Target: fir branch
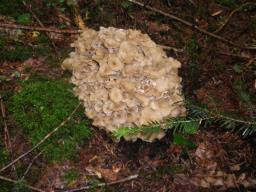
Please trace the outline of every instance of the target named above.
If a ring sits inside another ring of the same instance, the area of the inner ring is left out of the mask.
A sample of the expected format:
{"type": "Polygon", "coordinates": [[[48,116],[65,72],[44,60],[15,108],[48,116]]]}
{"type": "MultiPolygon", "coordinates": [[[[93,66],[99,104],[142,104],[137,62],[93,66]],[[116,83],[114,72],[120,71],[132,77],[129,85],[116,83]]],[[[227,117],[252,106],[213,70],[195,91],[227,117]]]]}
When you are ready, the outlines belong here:
{"type": "Polygon", "coordinates": [[[166,131],[170,129],[175,133],[192,134],[196,133],[196,132],[201,125],[205,127],[215,124],[227,129],[236,130],[240,133],[245,137],[255,132],[256,132],[256,121],[250,121],[229,116],[215,110],[211,111],[205,107],[200,106],[192,103],[193,102],[186,101],[186,107],[188,112],[187,117],[171,118],[166,119],[160,122],[150,122],[149,124],[139,127],[137,126],[132,128],[130,127],[122,127],[116,130],[113,134],[116,138],[120,139],[122,137],[130,136],[140,134],[144,134],[146,135],[160,132],[162,130],[166,131]]]}

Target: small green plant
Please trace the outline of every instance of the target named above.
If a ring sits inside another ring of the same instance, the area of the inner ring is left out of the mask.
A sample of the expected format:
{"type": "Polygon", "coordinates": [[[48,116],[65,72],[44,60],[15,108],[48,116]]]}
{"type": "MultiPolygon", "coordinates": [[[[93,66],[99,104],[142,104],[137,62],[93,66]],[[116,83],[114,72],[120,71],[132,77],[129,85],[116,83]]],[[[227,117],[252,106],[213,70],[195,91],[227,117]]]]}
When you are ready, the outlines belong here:
{"type": "MultiPolygon", "coordinates": [[[[18,125],[22,126],[23,131],[30,143],[34,145],[47,135],[51,131],[67,118],[78,104],[78,100],[74,96],[71,90],[72,86],[66,82],[60,81],[41,81],[33,82],[31,79],[22,83],[22,88],[20,92],[13,96],[9,105],[9,109],[12,116],[16,121],[18,125]]],[[[43,148],[43,154],[49,161],[58,161],[75,158],[76,149],[79,144],[84,144],[90,133],[88,126],[88,120],[84,118],[83,109],[80,109],[69,121],[66,125],[65,125],[43,145],[41,149],[43,148]]]]}
{"type": "MultiPolygon", "coordinates": [[[[8,152],[5,148],[1,140],[0,141],[0,167],[2,167],[8,160],[8,155],[9,157],[8,152]]],[[[1,123],[0,125],[1,127],[1,123]]]]}
{"type": "Polygon", "coordinates": [[[20,15],[19,15],[17,19],[17,22],[21,24],[29,24],[31,21],[31,15],[29,13],[25,13],[20,15]]]}
{"type": "Polygon", "coordinates": [[[6,15],[11,16],[16,18],[17,17],[23,12],[22,7],[23,7],[22,0],[7,0],[9,1],[4,0],[0,0],[0,11],[1,15],[6,15]]]}
{"type": "Polygon", "coordinates": [[[243,103],[244,102],[246,104],[250,105],[252,104],[251,95],[248,90],[247,86],[245,82],[241,80],[237,80],[233,83],[235,84],[233,85],[235,90],[237,94],[243,103]]]}
{"type": "Polygon", "coordinates": [[[126,0],[124,1],[122,1],[121,6],[123,8],[127,10],[130,10],[132,6],[131,2],[130,2],[126,0]]]}
{"type": "Polygon", "coordinates": [[[79,177],[79,172],[77,170],[73,169],[70,169],[72,170],[68,170],[67,173],[66,171],[63,177],[64,182],[68,185],[71,186],[76,182],[79,177]]]}
{"type": "Polygon", "coordinates": [[[173,144],[180,145],[190,149],[191,148],[195,148],[196,146],[195,144],[184,136],[179,134],[174,134],[173,137],[173,144]]]}

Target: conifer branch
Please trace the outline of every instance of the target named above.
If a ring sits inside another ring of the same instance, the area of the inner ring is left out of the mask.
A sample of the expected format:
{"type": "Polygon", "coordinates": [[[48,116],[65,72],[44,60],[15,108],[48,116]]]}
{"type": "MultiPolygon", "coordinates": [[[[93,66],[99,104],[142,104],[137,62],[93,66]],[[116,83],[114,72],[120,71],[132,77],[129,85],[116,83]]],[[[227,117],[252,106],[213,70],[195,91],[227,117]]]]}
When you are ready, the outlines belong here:
{"type": "Polygon", "coordinates": [[[162,130],[167,130],[171,129],[174,133],[179,132],[185,134],[194,134],[202,124],[205,127],[214,124],[216,124],[224,128],[234,130],[241,133],[245,137],[255,132],[256,132],[256,121],[251,121],[232,117],[221,113],[217,111],[212,111],[204,107],[190,103],[189,101],[186,101],[186,106],[188,113],[186,117],[173,118],[169,118],[164,120],[160,122],[150,122],[149,124],[138,127],[125,127],[117,129],[113,134],[118,140],[122,137],[136,135],[140,133],[145,135],[149,134],[156,133],[162,130]]]}

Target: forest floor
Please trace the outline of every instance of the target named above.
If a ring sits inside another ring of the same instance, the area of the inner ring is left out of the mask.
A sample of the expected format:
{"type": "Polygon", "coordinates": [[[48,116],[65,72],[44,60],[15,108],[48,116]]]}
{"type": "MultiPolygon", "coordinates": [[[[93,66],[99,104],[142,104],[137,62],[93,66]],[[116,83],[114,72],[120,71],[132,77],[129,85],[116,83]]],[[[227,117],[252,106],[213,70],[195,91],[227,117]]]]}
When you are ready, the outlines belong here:
{"type": "MultiPolygon", "coordinates": [[[[0,172],[0,192],[33,190],[44,191],[78,191],[83,186],[89,191],[133,191],[158,192],[217,191],[256,191],[256,134],[244,138],[240,135],[215,125],[200,129],[196,134],[188,136],[189,142],[193,143],[193,147],[185,145],[175,145],[172,140],[172,132],[168,131],[166,137],[159,141],[148,143],[142,141],[130,142],[122,140],[116,144],[105,132],[94,127],[90,127],[92,135],[81,145],[75,145],[76,150],[76,157],[59,161],[49,161],[39,150],[35,150],[9,168],[0,172]],[[27,185],[34,186],[36,189],[25,189],[27,185]],[[9,177],[13,181],[6,181],[9,177]]],[[[100,26],[138,29],[147,34],[159,44],[171,47],[168,51],[168,55],[178,59],[182,64],[180,75],[183,79],[183,88],[185,96],[205,104],[211,109],[217,109],[226,113],[256,120],[256,51],[237,47],[220,41],[211,36],[203,34],[192,28],[157,13],[122,0],[105,1],[101,0],[79,1],[82,16],[88,27],[98,30],[100,26]]],[[[35,82],[42,78],[52,81],[62,80],[67,82],[71,75],[63,72],[60,67],[61,63],[71,50],[70,45],[76,38],[77,34],[48,33],[49,39],[44,32],[7,29],[0,27],[0,90],[2,115],[0,121],[0,169],[7,164],[30,149],[32,145],[22,127],[15,119],[9,107],[12,99],[22,88],[22,82],[31,79],[35,82]]],[[[148,5],[168,13],[173,14],[196,25],[205,30],[210,31],[240,46],[256,47],[256,5],[252,1],[236,0],[185,0],[161,1],[154,0],[148,1],[148,5]]],[[[24,1],[8,1],[0,0],[0,23],[18,24],[32,26],[41,26],[40,22],[45,26],[49,27],[76,29],[69,9],[61,0],[47,1],[40,0],[24,1]]]]}

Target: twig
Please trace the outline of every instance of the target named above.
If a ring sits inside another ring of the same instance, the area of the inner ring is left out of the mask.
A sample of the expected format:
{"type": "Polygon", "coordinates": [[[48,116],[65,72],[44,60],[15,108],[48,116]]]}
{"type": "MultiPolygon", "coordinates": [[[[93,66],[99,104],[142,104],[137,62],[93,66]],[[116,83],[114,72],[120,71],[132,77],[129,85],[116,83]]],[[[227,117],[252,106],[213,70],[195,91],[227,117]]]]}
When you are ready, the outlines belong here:
{"type": "Polygon", "coordinates": [[[0,23],[0,28],[18,29],[29,30],[36,31],[51,32],[55,33],[72,34],[76,34],[81,33],[81,30],[73,29],[61,29],[50,27],[35,27],[22,25],[14,24],[0,23]]]}
{"type": "MultiPolygon", "coordinates": [[[[28,5],[24,2],[26,1],[22,1],[23,5],[29,10],[33,17],[41,27],[45,27],[44,25],[32,10],[31,7],[31,5],[27,6],[28,5]]],[[[48,38],[51,43],[55,53],[59,60],[60,56],[58,52],[57,49],[57,48],[55,44],[50,36],[50,35],[47,31],[46,34],[48,38]]]]}
{"type": "Polygon", "coordinates": [[[224,38],[220,36],[205,30],[191,23],[176,16],[162,11],[158,9],[152,7],[139,2],[135,0],[128,0],[128,1],[142,7],[148,8],[146,9],[153,11],[170,18],[181,23],[185,25],[193,28],[202,33],[212,37],[220,41],[233,46],[236,47],[243,49],[252,50],[256,50],[256,47],[246,47],[236,44],[231,41],[224,38]]]}
{"type": "Polygon", "coordinates": [[[249,56],[245,56],[237,54],[230,53],[226,52],[218,51],[217,53],[219,54],[228,56],[233,57],[239,58],[245,60],[250,60],[253,58],[249,56]]]}
{"type": "Polygon", "coordinates": [[[18,157],[14,160],[2,168],[1,168],[0,172],[2,172],[14,164],[18,161],[26,156],[36,149],[41,145],[60,128],[64,126],[70,119],[78,109],[80,107],[81,103],[80,102],[77,106],[65,120],[50,132],[41,140],[32,148],[18,157]]]}
{"type": "MultiPolygon", "coordinates": [[[[13,157],[12,149],[12,145],[10,140],[10,136],[8,128],[6,121],[6,112],[2,96],[0,96],[1,104],[1,112],[3,120],[4,126],[4,140],[5,146],[8,151],[10,155],[11,161],[13,157]]],[[[16,168],[13,164],[13,169],[15,172],[16,174],[16,168]]]]}
{"type": "MultiPolygon", "coordinates": [[[[134,174],[136,175],[132,175],[119,180],[107,183],[100,183],[96,185],[96,187],[108,186],[117,184],[125,182],[136,179],[138,178],[138,174],[134,174]]],[[[63,191],[66,192],[75,192],[89,189],[95,187],[95,186],[85,186],[83,187],[82,187],[74,189],[63,191]]]]}
{"type": "Polygon", "coordinates": [[[248,2],[244,4],[243,4],[239,7],[238,8],[233,10],[222,24],[216,31],[213,32],[215,33],[219,33],[227,24],[231,18],[236,12],[249,5],[254,5],[254,3],[248,2]]]}
{"type": "MultiPolygon", "coordinates": [[[[14,180],[0,175],[0,180],[1,180],[9,182],[16,184],[20,182],[15,180],[14,180]]],[[[38,188],[34,187],[30,185],[24,184],[24,186],[34,191],[41,192],[45,192],[45,191],[38,188]]]]}
{"type": "Polygon", "coordinates": [[[184,52],[184,50],[183,49],[179,49],[177,48],[164,45],[157,44],[157,46],[163,49],[167,50],[171,50],[175,52],[184,52]]]}
{"type": "Polygon", "coordinates": [[[27,174],[32,166],[35,160],[41,155],[43,151],[42,151],[36,155],[31,161],[23,175],[21,179],[25,179],[24,178],[27,174]]]}
{"type": "Polygon", "coordinates": [[[255,58],[251,58],[245,65],[247,67],[248,67],[255,62],[253,61],[256,61],[256,56],[255,58]]]}
{"type": "Polygon", "coordinates": [[[4,129],[4,142],[7,150],[10,150],[11,146],[10,138],[8,129],[6,121],[6,114],[4,105],[2,96],[0,96],[1,108],[1,114],[3,119],[4,129]]]}

